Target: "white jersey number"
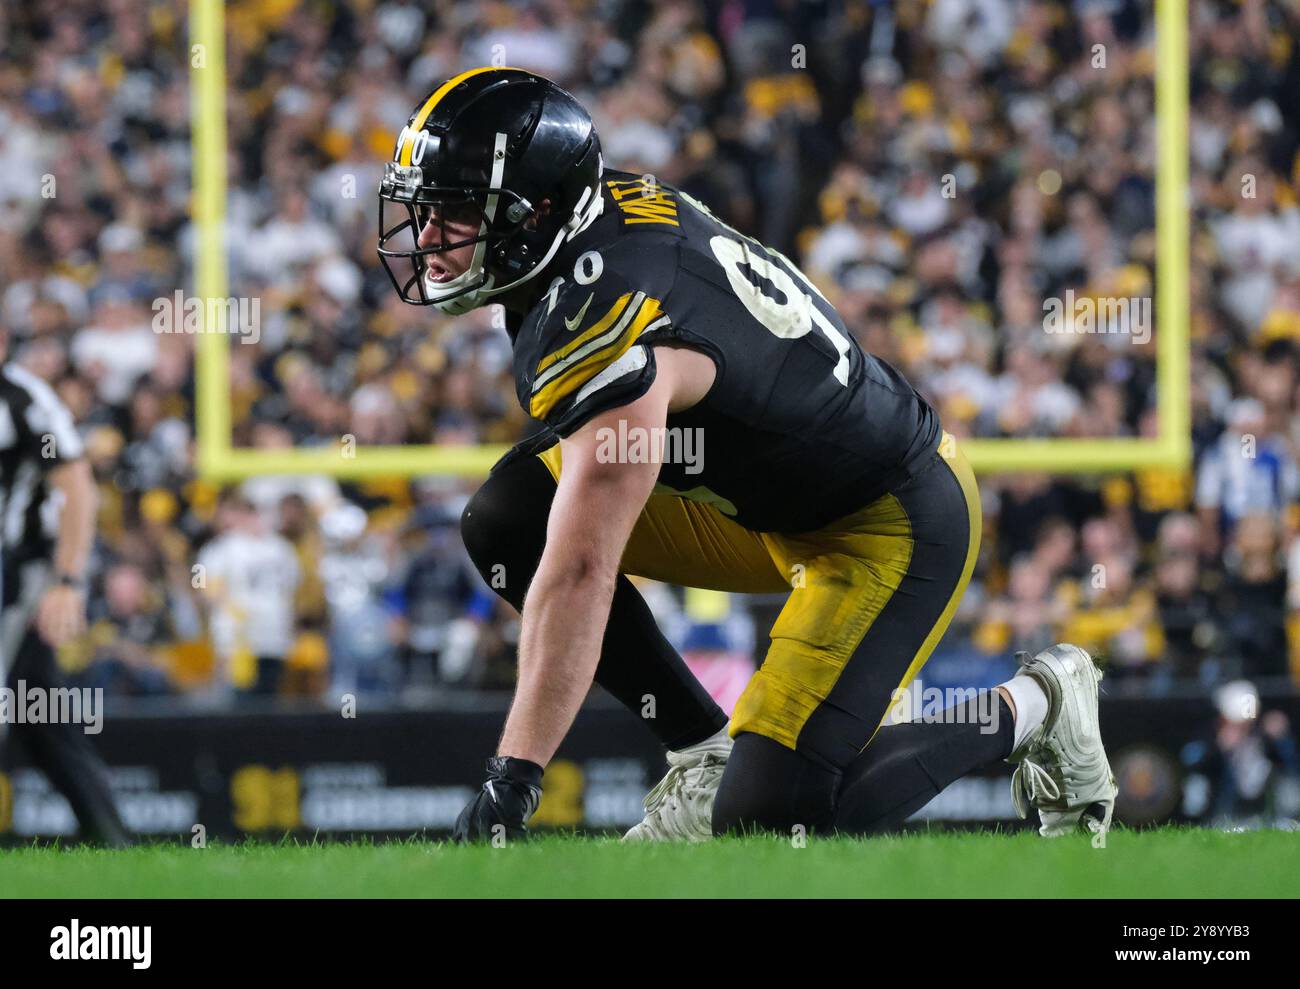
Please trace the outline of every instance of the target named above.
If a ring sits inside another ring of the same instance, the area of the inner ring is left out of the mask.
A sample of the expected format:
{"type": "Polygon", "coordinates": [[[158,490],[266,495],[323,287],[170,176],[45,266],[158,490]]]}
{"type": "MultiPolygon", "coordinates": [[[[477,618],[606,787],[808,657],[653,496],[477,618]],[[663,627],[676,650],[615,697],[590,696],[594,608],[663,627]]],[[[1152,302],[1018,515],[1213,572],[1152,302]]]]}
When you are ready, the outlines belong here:
{"type": "Polygon", "coordinates": [[[814,305],[811,296],[800,289],[792,276],[797,277],[812,293],[821,294],[802,272],[779,251],[762,248],[784,263],[789,272],[750,249],[759,243],[741,234],[714,216],[708,208],[686,193],[679,191],[681,198],[732,233],[736,239],[719,235],[710,239],[710,248],[727,275],[730,286],[752,316],[774,335],[782,339],[796,339],[808,333],[814,325],[829,339],[840,356],[832,374],[843,386],[848,384],[850,342],[843,333],[814,305]],[[764,293],[745,275],[745,267],[768,281],[785,297],[786,302],[780,302],[764,293]]]}

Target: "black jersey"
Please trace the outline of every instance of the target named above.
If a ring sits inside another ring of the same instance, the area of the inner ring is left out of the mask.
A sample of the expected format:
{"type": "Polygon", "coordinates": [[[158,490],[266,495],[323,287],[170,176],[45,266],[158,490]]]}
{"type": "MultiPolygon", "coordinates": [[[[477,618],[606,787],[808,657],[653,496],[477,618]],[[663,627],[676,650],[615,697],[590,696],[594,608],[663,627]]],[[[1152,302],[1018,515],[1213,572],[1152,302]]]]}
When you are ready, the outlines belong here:
{"type": "Polygon", "coordinates": [[[697,456],[672,458],[661,466],[656,491],[706,501],[744,526],[759,531],[804,531],[820,527],[875,500],[901,479],[903,470],[938,447],[940,428],[936,413],[892,366],[862,351],[830,303],[787,258],[726,226],[690,196],[667,185],[649,185],[637,175],[607,171],[603,178],[604,213],[560,252],[547,270],[556,273],[533,310],[512,325],[516,386],[522,407],[563,438],[600,412],[632,402],[649,390],[656,374],[653,344],[672,341],[698,349],[714,359],[718,377],[706,397],[694,408],[668,416],[667,427],[698,438],[697,456]]]}

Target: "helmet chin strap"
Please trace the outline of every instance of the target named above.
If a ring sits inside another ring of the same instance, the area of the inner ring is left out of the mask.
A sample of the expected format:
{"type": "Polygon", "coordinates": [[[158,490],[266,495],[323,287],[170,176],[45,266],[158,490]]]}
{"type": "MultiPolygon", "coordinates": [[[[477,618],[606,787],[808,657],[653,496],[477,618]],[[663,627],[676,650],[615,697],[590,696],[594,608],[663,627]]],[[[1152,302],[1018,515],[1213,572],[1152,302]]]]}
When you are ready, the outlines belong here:
{"type": "Polygon", "coordinates": [[[451,279],[443,282],[432,281],[427,271],[424,280],[424,288],[433,305],[441,311],[450,315],[460,315],[475,307],[478,303],[473,301],[492,280],[483,270],[483,261],[487,245],[485,241],[480,241],[476,246],[471,262],[465,271],[451,279]]]}
{"type": "Polygon", "coordinates": [[[462,315],[486,303],[490,298],[515,288],[540,274],[547,266],[564,243],[572,239],[589,227],[603,212],[604,200],[592,187],[585,191],[572,217],[560,230],[540,262],[527,273],[514,281],[502,286],[494,286],[495,278],[481,271],[482,250],[476,250],[474,259],[467,271],[447,282],[436,283],[440,289],[447,289],[454,285],[457,292],[476,277],[480,278],[480,285],[453,298],[433,302],[434,307],[449,315],[462,315]]]}
{"type": "Polygon", "coordinates": [[[466,272],[454,279],[444,283],[439,283],[440,287],[450,286],[455,282],[467,283],[475,277],[479,278],[479,285],[452,298],[432,301],[432,306],[447,315],[462,315],[483,304],[485,297],[485,290],[489,288],[493,279],[482,271],[480,265],[474,263],[466,272]]]}
{"type": "MultiPolygon", "coordinates": [[[[598,173],[596,183],[584,191],[568,221],[561,227],[544,256],[530,271],[514,281],[499,287],[494,287],[495,277],[482,272],[482,263],[486,250],[486,241],[479,241],[470,265],[465,272],[446,282],[436,283],[440,296],[446,288],[458,293],[477,276],[481,281],[477,287],[444,301],[434,300],[432,304],[447,315],[461,315],[484,304],[492,297],[511,290],[535,277],[545,269],[563,244],[577,236],[589,227],[603,212],[604,200],[599,191],[603,168],[603,157],[598,159],[598,173]]],[[[506,135],[498,133],[496,146],[497,151],[491,185],[499,189],[503,170],[506,135]]],[[[484,236],[495,212],[498,195],[489,195],[485,210],[486,219],[480,230],[480,236],[484,236]]],[[[431,284],[426,280],[426,292],[431,284]]]]}

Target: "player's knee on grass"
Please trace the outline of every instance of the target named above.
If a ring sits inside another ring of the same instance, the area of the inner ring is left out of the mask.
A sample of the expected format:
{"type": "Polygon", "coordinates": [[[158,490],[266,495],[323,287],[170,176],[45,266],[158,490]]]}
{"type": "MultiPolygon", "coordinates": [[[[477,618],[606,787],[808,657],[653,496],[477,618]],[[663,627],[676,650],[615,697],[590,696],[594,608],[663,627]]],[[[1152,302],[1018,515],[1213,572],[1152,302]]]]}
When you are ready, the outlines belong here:
{"type": "Polygon", "coordinates": [[[461,517],[461,534],[470,558],[482,577],[494,591],[517,608],[522,608],[524,595],[539,562],[545,543],[547,522],[556,487],[555,482],[545,465],[535,456],[521,456],[496,469],[470,500],[461,517]]]}
{"type": "Polygon", "coordinates": [[[766,831],[789,835],[799,828],[808,833],[829,830],[841,775],[804,755],[763,736],[746,732],[737,736],[713,808],[713,832],[718,835],[766,831]]]}

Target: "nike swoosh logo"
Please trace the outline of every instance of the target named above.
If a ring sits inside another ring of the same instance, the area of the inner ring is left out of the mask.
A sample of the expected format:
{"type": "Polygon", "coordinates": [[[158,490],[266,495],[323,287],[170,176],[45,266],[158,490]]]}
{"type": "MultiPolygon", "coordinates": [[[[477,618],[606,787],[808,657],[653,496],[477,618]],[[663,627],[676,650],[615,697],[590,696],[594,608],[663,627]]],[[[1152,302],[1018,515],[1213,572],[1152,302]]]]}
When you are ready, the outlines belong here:
{"type": "Polygon", "coordinates": [[[564,321],[567,329],[571,332],[575,331],[578,327],[594,297],[594,292],[589,294],[588,298],[578,312],[576,316],[571,319],[565,318],[564,321]]]}

